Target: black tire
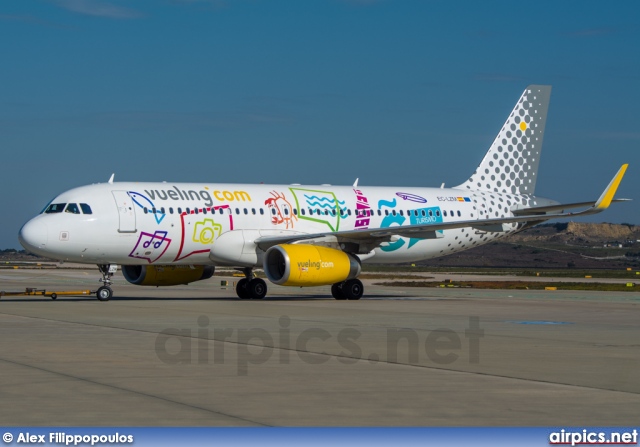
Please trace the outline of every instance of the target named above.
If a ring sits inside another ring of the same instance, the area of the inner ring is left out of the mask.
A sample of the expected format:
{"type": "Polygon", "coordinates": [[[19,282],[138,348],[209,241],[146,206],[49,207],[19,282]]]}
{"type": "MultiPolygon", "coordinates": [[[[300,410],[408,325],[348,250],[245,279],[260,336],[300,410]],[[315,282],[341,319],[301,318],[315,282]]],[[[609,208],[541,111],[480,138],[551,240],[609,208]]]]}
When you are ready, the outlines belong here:
{"type": "Polygon", "coordinates": [[[266,296],[267,292],[267,285],[265,281],[259,278],[255,278],[248,282],[246,288],[252,299],[262,299],[266,296]]]}
{"type": "Polygon", "coordinates": [[[111,288],[107,286],[102,286],[97,290],[96,295],[98,300],[103,301],[109,301],[113,295],[113,292],[111,288]]]}
{"type": "Polygon", "coordinates": [[[52,300],[56,300],[57,299],[57,295],[56,293],[52,293],[50,296],[52,300]]]}
{"type": "Polygon", "coordinates": [[[343,292],[341,287],[342,283],[336,283],[331,286],[331,292],[333,297],[337,300],[346,300],[346,297],[343,292]]]}
{"type": "Polygon", "coordinates": [[[348,300],[358,300],[362,297],[364,290],[363,285],[361,281],[357,279],[351,279],[344,282],[341,288],[342,292],[348,300]]]}
{"type": "Polygon", "coordinates": [[[236,285],[236,290],[237,296],[241,299],[247,299],[251,298],[251,296],[247,288],[248,281],[245,277],[244,279],[239,280],[236,285]]]}

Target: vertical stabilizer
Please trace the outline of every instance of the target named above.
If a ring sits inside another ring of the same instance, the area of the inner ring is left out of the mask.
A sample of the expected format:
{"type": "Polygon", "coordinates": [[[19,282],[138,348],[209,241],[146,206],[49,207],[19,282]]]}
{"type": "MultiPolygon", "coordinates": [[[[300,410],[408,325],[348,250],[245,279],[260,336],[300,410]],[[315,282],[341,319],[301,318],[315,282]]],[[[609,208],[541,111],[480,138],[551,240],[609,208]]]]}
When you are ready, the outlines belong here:
{"type": "Polygon", "coordinates": [[[551,86],[535,85],[530,85],[525,90],[480,164],[472,176],[466,182],[456,187],[474,190],[489,191],[513,194],[534,194],[540,157],[551,90],[551,86]]]}

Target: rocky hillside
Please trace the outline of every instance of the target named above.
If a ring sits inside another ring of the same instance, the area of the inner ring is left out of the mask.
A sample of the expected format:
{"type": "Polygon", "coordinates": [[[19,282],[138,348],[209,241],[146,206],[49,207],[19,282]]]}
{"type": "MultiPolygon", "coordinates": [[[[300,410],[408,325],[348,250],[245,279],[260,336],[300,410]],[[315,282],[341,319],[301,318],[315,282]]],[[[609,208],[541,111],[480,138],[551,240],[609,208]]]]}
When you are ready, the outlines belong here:
{"type": "Polygon", "coordinates": [[[603,223],[598,224],[590,223],[583,223],[569,222],[567,223],[544,224],[527,230],[511,237],[511,242],[520,241],[524,242],[537,241],[543,241],[589,245],[594,244],[614,243],[623,244],[640,239],[640,226],[603,223]]]}
{"type": "Polygon", "coordinates": [[[570,223],[542,224],[500,241],[482,246],[457,254],[435,259],[422,264],[437,266],[463,266],[541,268],[573,268],[592,269],[597,268],[616,269],[629,267],[637,269],[640,265],[640,226],[602,223],[601,224],[568,222],[570,223]]]}

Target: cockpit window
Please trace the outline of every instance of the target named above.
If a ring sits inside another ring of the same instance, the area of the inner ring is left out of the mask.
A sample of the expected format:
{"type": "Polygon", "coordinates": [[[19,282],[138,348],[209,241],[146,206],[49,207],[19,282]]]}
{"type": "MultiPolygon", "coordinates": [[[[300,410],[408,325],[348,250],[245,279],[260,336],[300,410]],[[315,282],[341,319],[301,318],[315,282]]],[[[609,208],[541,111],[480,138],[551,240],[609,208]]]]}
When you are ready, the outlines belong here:
{"type": "Polygon", "coordinates": [[[83,214],[92,214],[92,210],[90,206],[89,205],[85,203],[81,203],[80,206],[82,210],[83,214]]]}
{"type": "Polygon", "coordinates": [[[43,214],[48,208],[52,202],[53,200],[53,199],[49,201],[45,207],[41,210],[39,214],[43,214]]]}
{"type": "Polygon", "coordinates": [[[75,214],[80,214],[80,211],[78,205],[74,203],[69,203],[71,204],[68,204],[65,210],[65,212],[75,214]]]}
{"type": "Polygon", "coordinates": [[[66,204],[62,203],[63,204],[58,203],[56,204],[50,204],[46,209],[44,212],[47,214],[56,213],[61,213],[64,209],[66,204]]]}

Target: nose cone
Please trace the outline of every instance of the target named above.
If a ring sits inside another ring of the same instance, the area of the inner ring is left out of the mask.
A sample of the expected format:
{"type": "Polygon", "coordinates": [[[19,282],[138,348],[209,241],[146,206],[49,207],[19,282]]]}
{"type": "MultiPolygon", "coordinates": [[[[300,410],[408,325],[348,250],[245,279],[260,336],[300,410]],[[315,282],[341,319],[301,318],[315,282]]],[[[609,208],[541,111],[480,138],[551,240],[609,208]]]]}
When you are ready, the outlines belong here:
{"type": "Polygon", "coordinates": [[[46,224],[37,218],[29,221],[21,228],[18,238],[21,245],[27,250],[36,253],[36,254],[45,248],[48,241],[48,230],[46,224]]]}

